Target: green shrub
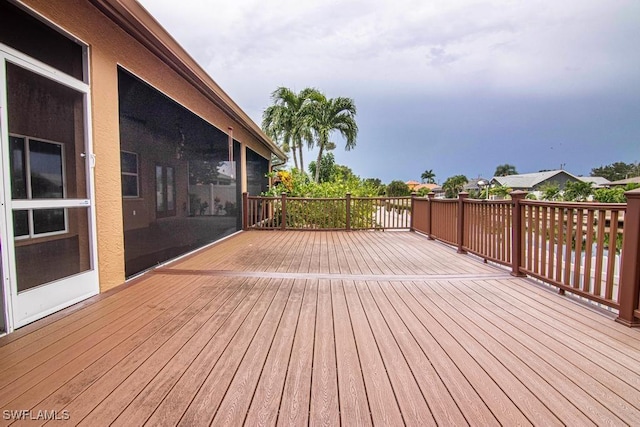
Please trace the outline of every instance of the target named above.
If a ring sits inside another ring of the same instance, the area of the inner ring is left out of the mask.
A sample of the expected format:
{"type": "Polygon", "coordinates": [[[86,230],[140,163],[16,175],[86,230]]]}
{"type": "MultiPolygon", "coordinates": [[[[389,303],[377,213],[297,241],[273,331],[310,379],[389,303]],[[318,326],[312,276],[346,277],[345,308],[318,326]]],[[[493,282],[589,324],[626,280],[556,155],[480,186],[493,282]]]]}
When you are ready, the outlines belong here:
{"type": "Polygon", "coordinates": [[[386,190],[386,195],[390,197],[396,197],[409,196],[411,192],[407,184],[402,181],[394,180],[387,185],[386,190]]]}

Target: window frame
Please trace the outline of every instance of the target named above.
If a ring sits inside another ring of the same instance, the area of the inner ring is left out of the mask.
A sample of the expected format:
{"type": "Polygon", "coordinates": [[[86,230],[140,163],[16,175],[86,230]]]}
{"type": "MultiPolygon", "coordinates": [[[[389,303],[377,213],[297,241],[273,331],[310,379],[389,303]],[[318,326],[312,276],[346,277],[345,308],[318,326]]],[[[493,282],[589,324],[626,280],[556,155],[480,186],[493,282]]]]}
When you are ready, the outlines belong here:
{"type": "Polygon", "coordinates": [[[123,153],[127,154],[134,155],[136,160],[136,171],[135,173],[123,171],[122,166],[122,158],[121,161],[121,176],[136,176],[136,196],[129,195],[125,195],[123,190],[123,186],[121,186],[122,198],[127,199],[141,199],[140,182],[140,162],[138,153],[125,150],[120,150],[121,154],[123,153]]]}
{"type": "MultiPolygon", "coordinates": [[[[68,215],[67,208],[51,208],[49,209],[24,209],[27,213],[28,229],[30,233],[21,235],[14,235],[14,240],[22,240],[35,239],[59,235],[68,234],[69,232],[68,215]],[[37,233],[35,231],[34,210],[63,210],[64,220],[64,229],[56,231],[37,233]]],[[[24,140],[23,166],[23,170],[25,177],[25,183],[26,197],[23,199],[11,199],[16,201],[25,200],[34,200],[32,196],[33,192],[31,174],[31,154],[30,141],[32,140],[43,143],[60,146],[62,190],[62,198],[54,198],[54,200],[66,198],[67,192],[66,183],[67,185],[66,169],[65,144],[55,141],[13,133],[9,133],[9,138],[18,138],[24,140]]],[[[14,212],[24,211],[21,209],[14,212]]],[[[15,223],[14,225],[14,234],[15,232],[15,223]]],[[[13,169],[11,173],[13,176],[13,169]]]]}
{"type": "Polygon", "coordinates": [[[154,168],[155,198],[155,206],[156,218],[163,218],[176,216],[177,211],[176,207],[177,203],[176,198],[177,193],[176,190],[176,167],[163,164],[156,164],[154,168]],[[171,187],[173,199],[173,209],[169,209],[169,191],[168,174],[167,172],[170,168],[172,172],[172,183],[171,187]],[[160,186],[161,185],[160,192],[158,186],[159,183],[158,178],[158,170],[162,173],[160,186]],[[159,196],[162,196],[162,209],[160,209],[159,203],[160,201],[159,196]]]}

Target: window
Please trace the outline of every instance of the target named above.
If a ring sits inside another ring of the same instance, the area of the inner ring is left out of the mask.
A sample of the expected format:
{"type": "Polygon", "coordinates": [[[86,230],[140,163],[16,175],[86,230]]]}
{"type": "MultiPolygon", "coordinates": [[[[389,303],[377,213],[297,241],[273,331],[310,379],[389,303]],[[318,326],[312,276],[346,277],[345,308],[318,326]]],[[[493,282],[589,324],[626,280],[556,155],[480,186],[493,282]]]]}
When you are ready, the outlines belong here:
{"type": "Polygon", "coordinates": [[[122,186],[122,194],[124,198],[136,198],[140,197],[139,190],[139,179],[138,160],[138,156],[136,153],[121,151],[121,164],[122,186]]]}
{"type": "MultiPolygon", "coordinates": [[[[20,136],[10,135],[11,191],[13,200],[50,199],[62,199],[64,195],[64,160],[62,144],[20,136]]],[[[13,212],[14,228],[14,234],[16,238],[30,238],[67,232],[66,219],[66,213],[64,207],[55,209],[36,209],[17,210],[13,212]]]]}
{"type": "Polygon", "coordinates": [[[175,175],[173,167],[156,165],[156,209],[157,217],[175,216],[176,212],[175,193],[175,175]]]}

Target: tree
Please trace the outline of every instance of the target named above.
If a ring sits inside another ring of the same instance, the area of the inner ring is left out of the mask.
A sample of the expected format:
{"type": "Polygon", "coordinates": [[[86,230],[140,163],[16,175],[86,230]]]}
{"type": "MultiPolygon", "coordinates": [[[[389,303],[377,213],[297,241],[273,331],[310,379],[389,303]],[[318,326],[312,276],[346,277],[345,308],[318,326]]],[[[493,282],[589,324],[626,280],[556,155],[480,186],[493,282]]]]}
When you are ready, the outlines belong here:
{"type": "Polygon", "coordinates": [[[367,178],[363,180],[365,181],[364,182],[371,185],[375,187],[379,187],[383,186],[383,185],[382,181],[378,178],[367,178]]]}
{"type": "Polygon", "coordinates": [[[591,176],[598,176],[603,177],[611,181],[616,181],[632,177],[640,176],[640,163],[632,163],[616,162],[606,166],[591,169],[591,176]]]}
{"type": "Polygon", "coordinates": [[[568,181],[565,186],[563,197],[565,201],[575,201],[582,202],[588,200],[589,196],[593,195],[593,190],[591,182],[576,181],[568,181]]]}
{"type": "Polygon", "coordinates": [[[445,198],[456,198],[462,190],[464,186],[468,181],[467,177],[463,175],[457,175],[447,178],[442,187],[445,192],[445,198]]]}
{"type": "Polygon", "coordinates": [[[386,187],[379,178],[368,178],[363,180],[364,184],[371,187],[372,188],[376,189],[375,193],[379,196],[382,196],[386,194],[386,187]]]}
{"type": "Polygon", "coordinates": [[[625,192],[640,188],[640,184],[631,183],[623,187],[618,186],[613,188],[607,189],[596,189],[594,192],[594,201],[601,203],[626,203],[627,201],[625,194],[625,192]]]}
{"type": "Polygon", "coordinates": [[[343,181],[355,178],[359,179],[359,177],[354,174],[351,168],[348,167],[344,165],[336,164],[335,164],[333,169],[334,171],[334,180],[338,180],[343,181]]]}
{"type": "Polygon", "coordinates": [[[499,177],[503,176],[514,175],[518,174],[517,170],[516,170],[515,166],[514,166],[510,164],[504,164],[496,167],[496,169],[494,173],[494,176],[499,176],[499,177]]]}
{"type": "Polygon", "coordinates": [[[386,188],[386,192],[387,196],[391,197],[395,197],[408,196],[411,192],[408,186],[405,182],[398,180],[394,180],[388,184],[386,188]]]}
{"type": "Polygon", "coordinates": [[[426,187],[422,187],[417,191],[417,195],[422,197],[426,196],[433,191],[431,189],[426,187]]]}
{"type": "Polygon", "coordinates": [[[491,187],[489,191],[490,194],[500,199],[506,199],[510,194],[513,190],[512,188],[496,185],[498,186],[491,187]]]}
{"type": "MultiPolygon", "coordinates": [[[[329,136],[335,131],[339,132],[346,141],[345,148],[348,151],[355,147],[358,128],[355,120],[356,108],[354,101],[350,98],[341,97],[335,98],[328,98],[322,93],[316,91],[309,96],[310,102],[303,107],[304,114],[307,119],[307,124],[313,132],[318,150],[318,155],[316,163],[319,164],[325,151],[330,145],[329,136]]],[[[320,169],[316,169],[315,181],[319,183],[319,175],[320,169]]]]}
{"type": "Polygon", "coordinates": [[[297,94],[288,88],[278,87],[271,95],[274,104],[266,109],[263,113],[262,127],[266,134],[280,145],[284,152],[293,152],[294,166],[304,171],[303,150],[303,143],[312,144],[312,134],[309,124],[306,105],[311,102],[311,97],[319,93],[316,89],[308,88],[304,89],[297,94]]]}
{"type": "Polygon", "coordinates": [[[426,170],[422,173],[421,178],[424,184],[425,180],[427,182],[425,183],[434,184],[435,182],[435,173],[430,169],[431,170],[426,170]]]}
{"type": "Polygon", "coordinates": [[[557,183],[553,182],[554,183],[546,183],[541,186],[539,191],[543,192],[541,196],[542,200],[553,201],[559,201],[562,197],[560,188],[557,183]]]}
{"type": "Polygon", "coordinates": [[[313,161],[309,163],[309,171],[312,176],[319,176],[318,183],[333,181],[336,173],[336,169],[335,158],[332,152],[328,152],[330,153],[325,153],[320,161],[320,169],[318,172],[316,169],[317,162],[313,161]]]}

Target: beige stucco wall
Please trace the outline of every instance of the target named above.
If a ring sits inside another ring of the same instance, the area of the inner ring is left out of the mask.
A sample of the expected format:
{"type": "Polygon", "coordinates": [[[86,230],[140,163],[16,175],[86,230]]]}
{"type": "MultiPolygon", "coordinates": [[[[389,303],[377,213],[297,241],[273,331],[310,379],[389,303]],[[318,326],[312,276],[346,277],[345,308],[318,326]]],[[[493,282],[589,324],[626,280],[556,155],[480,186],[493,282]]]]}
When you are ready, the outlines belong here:
{"type": "MultiPolygon", "coordinates": [[[[117,78],[117,65],[121,66],[226,133],[228,128],[232,126],[234,138],[269,159],[269,150],[261,144],[245,129],[220,110],[164,63],[117,26],[88,2],[83,0],[52,1],[48,0],[23,0],[24,4],[38,12],[52,23],[88,44],[90,51],[91,112],[93,149],[96,156],[95,179],[95,190],[100,286],[102,292],[124,282],[124,250],[122,205],[120,175],[120,154],[117,78]]],[[[246,189],[246,175],[241,182],[246,189]]]]}

